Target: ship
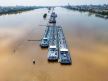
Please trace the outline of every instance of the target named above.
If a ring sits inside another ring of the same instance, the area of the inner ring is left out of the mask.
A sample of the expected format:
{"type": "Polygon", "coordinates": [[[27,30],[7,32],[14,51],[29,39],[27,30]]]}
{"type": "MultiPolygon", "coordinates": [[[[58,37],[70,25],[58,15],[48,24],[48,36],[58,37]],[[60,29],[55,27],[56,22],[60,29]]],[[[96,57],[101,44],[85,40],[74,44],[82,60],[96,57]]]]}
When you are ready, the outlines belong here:
{"type": "Polygon", "coordinates": [[[48,61],[58,61],[58,51],[57,38],[57,27],[55,25],[51,27],[52,30],[50,34],[51,35],[50,38],[51,36],[50,41],[48,51],[48,61]]]}
{"type": "Polygon", "coordinates": [[[40,46],[43,48],[48,48],[49,44],[49,39],[50,35],[49,37],[51,29],[50,26],[46,26],[46,30],[45,31],[42,39],[41,40],[40,46]]]}
{"type": "Polygon", "coordinates": [[[59,62],[62,64],[71,64],[72,63],[70,53],[68,49],[68,48],[65,37],[63,31],[62,27],[60,27],[58,28],[58,32],[59,46],[59,62]]]}

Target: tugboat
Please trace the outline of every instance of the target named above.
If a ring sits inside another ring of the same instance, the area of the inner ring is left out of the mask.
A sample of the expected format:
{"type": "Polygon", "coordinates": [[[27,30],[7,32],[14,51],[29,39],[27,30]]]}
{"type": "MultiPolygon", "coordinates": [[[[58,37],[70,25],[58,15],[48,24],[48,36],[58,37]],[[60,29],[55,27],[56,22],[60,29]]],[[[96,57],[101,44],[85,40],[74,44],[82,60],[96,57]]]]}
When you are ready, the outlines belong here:
{"type": "Polygon", "coordinates": [[[56,19],[57,15],[55,12],[52,12],[49,20],[49,23],[56,23],[56,19]]]}
{"type": "Polygon", "coordinates": [[[49,19],[49,23],[56,23],[56,19],[52,17],[49,19]]]}
{"type": "Polygon", "coordinates": [[[51,7],[49,7],[48,10],[51,10],[51,7]]]}
{"type": "Polygon", "coordinates": [[[48,48],[49,44],[49,42],[48,38],[46,38],[44,37],[41,41],[40,47],[41,46],[43,48],[48,48]]]}
{"type": "Polygon", "coordinates": [[[51,15],[51,17],[56,18],[57,16],[58,15],[54,12],[52,12],[51,15]]]}
{"type": "Polygon", "coordinates": [[[44,20],[47,16],[47,13],[46,12],[43,16],[44,20]]]}
{"type": "Polygon", "coordinates": [[[33,58],[33,64],[35,64],[35,60],[33,58]]]}

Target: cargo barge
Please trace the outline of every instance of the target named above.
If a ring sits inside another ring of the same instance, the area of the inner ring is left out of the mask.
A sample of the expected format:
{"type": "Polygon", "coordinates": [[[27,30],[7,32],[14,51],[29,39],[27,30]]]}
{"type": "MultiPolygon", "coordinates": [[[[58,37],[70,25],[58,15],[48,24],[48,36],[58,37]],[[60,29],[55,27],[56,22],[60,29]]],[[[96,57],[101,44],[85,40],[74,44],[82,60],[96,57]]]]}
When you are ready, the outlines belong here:
{"type": "Polygon", "coordinates": [[[58,27],[58,32],[59,46],[59,62],[62,64],[71,64],[72,62],[71,63],[71,58],[68,48],[65,37],[63,31],[62,27],[58,27]]]}
{"type": "Polygon", "coordinates": [[[48,51],[48,61],[58,61],[58,49],[57,45],[58,47],[57,42],[57,27],[54,25],[51,27],[52,31],[50,34],[51,35],[50,38],[51,36],[50,41],[48,51]]]}

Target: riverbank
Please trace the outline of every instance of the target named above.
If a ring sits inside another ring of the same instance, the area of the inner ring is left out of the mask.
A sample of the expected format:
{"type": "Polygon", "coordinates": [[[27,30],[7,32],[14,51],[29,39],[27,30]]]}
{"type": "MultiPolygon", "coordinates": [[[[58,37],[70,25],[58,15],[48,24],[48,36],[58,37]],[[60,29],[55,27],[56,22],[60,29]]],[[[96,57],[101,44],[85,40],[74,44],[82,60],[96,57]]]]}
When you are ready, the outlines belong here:
{"type": "Polygon", "coordinates": [[[76,10],[82,12],[88,12],[94,14],[95,14],[96,17],[100,17],[103,18],[108,19],[108,5],[81,5],[73,6],[69,5],[64,7],[65,8],[73,10],[76,10]]]}
{"type": "Polygon", "coordinates": [[[24,11],[27,11],[37,9],[42,8],[44,7],[36,6],[10,6],[8,7],[0,7],[0,15],[9,14],[20,13],[24,11]]]}

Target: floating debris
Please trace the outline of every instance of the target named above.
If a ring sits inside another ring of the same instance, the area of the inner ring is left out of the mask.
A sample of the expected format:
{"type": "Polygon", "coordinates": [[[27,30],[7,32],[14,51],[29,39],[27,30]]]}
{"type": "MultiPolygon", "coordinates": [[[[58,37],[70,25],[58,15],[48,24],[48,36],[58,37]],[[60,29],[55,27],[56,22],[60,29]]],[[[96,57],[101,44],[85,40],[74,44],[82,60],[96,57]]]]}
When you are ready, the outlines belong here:
{"type": "Polygon", "coordinates": [[[35,60],[33,58],[33,64],[35,64],[35,60]]]}

